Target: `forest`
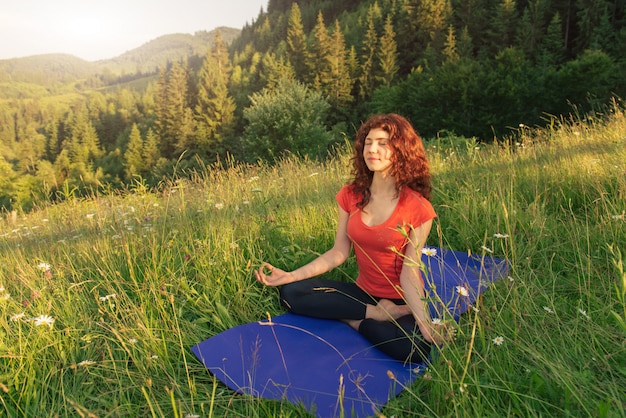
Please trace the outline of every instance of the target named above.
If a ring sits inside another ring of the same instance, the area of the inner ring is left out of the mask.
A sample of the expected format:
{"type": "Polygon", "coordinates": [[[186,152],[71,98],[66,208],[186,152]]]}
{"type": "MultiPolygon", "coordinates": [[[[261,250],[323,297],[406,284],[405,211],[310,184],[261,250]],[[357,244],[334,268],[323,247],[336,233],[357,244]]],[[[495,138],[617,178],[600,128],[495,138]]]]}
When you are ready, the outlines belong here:
{"type": "Polygon", "coordinates": [[[139,68],[117,72],[76,71],[73,77],[52,77],[45,73],[12,78],[0,88],[0,210],[29,211],[40,203],[134,187],[156,187],[174,173],[192,175],[204,167],[265,162],[271,164],[290,152],[312,159],[325,158],[337,144],[349,139],[363,118],[374,112],[398,112],[409,118],[426,141],[438,137],[469,138],[479,142],[508,141],[526,127],[557,125],[571,116],[600,115],[626,94],[626,30],[623,0],[324,0],[270,0],[266,8],[232,40],[216,32],[206,53],[191,52],[185,59],[173,59],[155,69],[139,68]]]}

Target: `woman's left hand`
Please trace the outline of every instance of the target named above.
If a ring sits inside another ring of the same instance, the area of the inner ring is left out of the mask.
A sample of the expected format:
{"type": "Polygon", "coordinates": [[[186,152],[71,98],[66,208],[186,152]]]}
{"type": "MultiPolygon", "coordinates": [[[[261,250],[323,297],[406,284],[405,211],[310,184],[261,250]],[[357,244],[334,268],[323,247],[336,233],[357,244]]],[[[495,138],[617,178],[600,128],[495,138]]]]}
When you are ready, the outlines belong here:
{"type": "Polygon", "coordinates": [[[295,281],[291,273],[275,267],[268,263],[263,263],[261,267],[257,270],[254,273],[257,280],[258,281],[268,286],[278,286],[289,283],[295,281]]]}

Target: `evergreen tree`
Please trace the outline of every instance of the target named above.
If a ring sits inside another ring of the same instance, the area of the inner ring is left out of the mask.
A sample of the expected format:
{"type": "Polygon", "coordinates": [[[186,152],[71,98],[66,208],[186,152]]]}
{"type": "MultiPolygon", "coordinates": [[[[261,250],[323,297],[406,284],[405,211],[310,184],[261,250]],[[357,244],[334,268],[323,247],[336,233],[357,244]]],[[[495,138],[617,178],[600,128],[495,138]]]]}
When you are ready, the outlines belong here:
{"type": "Polygon", "coordinates": [[[540,67],[556,66],[560,66],[563,62],[565,58],[565,51],[564,38],[562,32],[562,23],[559,12],[556,12],[551,21],[542,40],[539,50],[539,55],[536,62],[540,67]]]}
{"type": "Polygon", "coordinates": [[[418,35],[422,43],[430,47],[433,57],[437,61],[433,64],[439,64],[439,57],[443,51],[448,32],[448,28],[451,23],[452,11],[450,0],[419,0],[419,5],[416,10],[416,15],[418,35]]]}
{"type": "Polygon", "coordinates": [[[212,46],[204,61],[199,73],[197,104],[195,108],[195,117],[198,124],[195,144],[185,144],[185,148],[190,147],[192,152],[197,153],[203,158],[212,158],[223,152],[223,143],[226,136],[230,133],[234,119],[235,105],[234,99],[229,95],[228,84],[232,69],[227,49],[218,30],[212,46]]]}
{"type": "Polygon", "coordinates": [[[306,41],[306,37],[303,26],[300,10],[297,2],[292,2],[291,11],[289,17],[287,31],[287,57],[295,73],[296,79],[304,81],[308,78],[307,74],[308,68],[307,64],[308,60],[308,53],[306,41]]]}
{"type": "Polygon", "coordinates": [[[143,162],[143,167],[146,173],[149,172],[156,167],[157,163],[161,157],[158,145],[158,141],[156,135],[151,127],[146,134],[146,138],[143,144],[142,152],[143,162]]]}
{"type": "Polygon", "coordinates": [[[331,77],[330,78],[331,84],[325,87],[322,91],[327,97],[332,108],[342,113],[346,111],[353,100],[351,93],[353,83],[350,74],[350,69],[348,65],[345,45],[345,41],[338,19],[331,34],[330,43],[330,50],[327,59],[329,63],[331,77]]]}
{"type": "Polygon", "coordinates": [[[319,10],[317,17],[316,25],[313,30],[313,37],[311,45],[308,65],[310,72],[309,81],[317,90],[322,90],[331,83],[332,74],[328,59],[331,49],[331,41],[326,27],[324,21],[323,14],[319,10]]]}
{"type": "Polygon", "coordinates": [[[392,21],[391,16],[387,16],[384,28],[384,33],[380,40],[380,45],[379,60],[381,73],[378,79],[382,85],[389,87],[394,80],[399,69],[398,62],[398,57],[397,44],[395,38],[395,34],[392,21]]]}
{"type": "Polygon", "coordinates": [[[516,8],[516,4],[515,0],[502,0],[500,4],[497,7],[495,15],[490,24],[490,29],[488,30],[490,37],[490,51],[494,56],[500,51],[515,45],[515,35],[518,19],[518,14],[516,8]]]}
{"type": "Polygon", "coordinates": [[[576,5],[578,10],[577,15],[577,23],[578,35],[576,39],[576,51],[581,52],[590,47],[593,39],[598,42],[599,37],[594,37],[594,32],[606,36],[605,30],[605,26],[602,25],[603,17],[608,21],[607,13],[608,3],[604,0],[576,0],[576,5]],[[597,28],[602,28],[598,32],[597,28]]]}
{"type": "Polygon", "coordinates": [[[363,42],[361,60],[361,73],[359,77],[359,97],[362,99],[368,99],[375,88],[375,83],[377,70],[376,66],[376,54],[378,50],[378,34],[375,25],[375,9],[370,7],[367,17],[367,30],[363,42]]]}
{"type": "Polygon", "coordinates": [[[180,151],[180,145],[185,142],[181,136],[181,128],[185,126],[189,122],[186,120],[189,111],[187,94],[188,90],[187,81],[188,83],[186,64],[182,64],[175,62],[167,73],[161,72],[159,79],[159,91],[156,104],[157,112],[157,127],[160,138],[161,154],[167,158],[177,158],[176,151],[180,151]]]}
{"type": "Polygon", "coordinates": [[[143,149],[143,141],[138,127],[136,123],[134,123],[131,128],[128,145],[125,154],[124,152],[125,168],[127,179],[131,179],[135,175],[141,173],[144,169],[144,161],[142,153],[143,149]]]}
{"type": "Polygon", "coordinates": [[[448,35],[444,47],[443,53],[446,62],[456,62],[460,57],[457,51],[457,45],[456,36],[454,31],[454,27],[451,25],[449,26],[448,35]]]}

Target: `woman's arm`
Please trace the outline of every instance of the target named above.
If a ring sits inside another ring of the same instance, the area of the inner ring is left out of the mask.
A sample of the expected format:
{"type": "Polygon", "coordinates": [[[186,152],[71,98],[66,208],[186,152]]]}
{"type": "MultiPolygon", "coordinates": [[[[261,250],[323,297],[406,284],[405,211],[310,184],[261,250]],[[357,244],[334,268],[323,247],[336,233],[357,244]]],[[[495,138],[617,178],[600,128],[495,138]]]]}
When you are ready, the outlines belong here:
{"type": "Polygon", "coordinates": [[[427,341],[439,344],[447,340],[445,328],[438,327],[433,325],[429,310],[428,303],[424,300],[425,296],[424,284],[420,268],[421,252],[432,227],[432,219],[411,231],[405,253],[405,257],[400,277],[400,282],[407,303],[411,309],[417,323],[422,334],[427,341]]]}
{"type": "Polygon", "coordinates": [[[255,276],[258,281],[269,286],[277,286],[309,278],[320,275],[342,264],[348,257],[350,253],[351,245],[347,232],[347,226],[349,214],[339,206],[338,211],[338,223],[335,240],[333,247],[309,263],[291,272],[284,271],[273,266],[268,263],[264,263],[259,269],[255,271],[255,276]],[[265,273],[269,270],[269,274],[265,273]]]}

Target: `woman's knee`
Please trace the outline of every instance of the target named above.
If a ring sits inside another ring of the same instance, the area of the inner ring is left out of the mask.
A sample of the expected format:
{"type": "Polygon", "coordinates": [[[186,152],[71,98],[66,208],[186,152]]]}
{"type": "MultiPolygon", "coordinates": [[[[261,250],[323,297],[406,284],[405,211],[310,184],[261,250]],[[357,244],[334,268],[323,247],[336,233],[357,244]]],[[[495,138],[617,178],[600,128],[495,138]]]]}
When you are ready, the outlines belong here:
{"type": "Polygon", "coordinates": [[[372,344],[385,353],[398,360],[417,363],[427,359],[430,353],[431,344],[424,340],[411,319],[402,317],[399,324],[385,321],[377,321],[370,319],[363,320],[360,325],[359,332],[369,340],[372,344]]]}
{"type": "Polygon", "coordinates": [[[307,280],[300,281],[291,283],[285,285],[280,288],[279,293],[280,301],[283,306],[290,311],[294,312],[294,307],[296,312],[299,300],[310,293],[312,289],[312,283],[307,280]]]}

